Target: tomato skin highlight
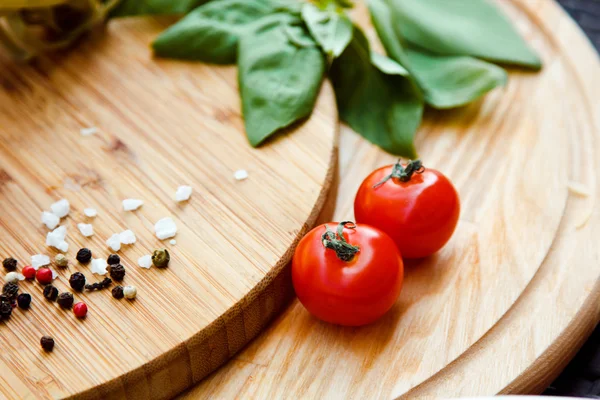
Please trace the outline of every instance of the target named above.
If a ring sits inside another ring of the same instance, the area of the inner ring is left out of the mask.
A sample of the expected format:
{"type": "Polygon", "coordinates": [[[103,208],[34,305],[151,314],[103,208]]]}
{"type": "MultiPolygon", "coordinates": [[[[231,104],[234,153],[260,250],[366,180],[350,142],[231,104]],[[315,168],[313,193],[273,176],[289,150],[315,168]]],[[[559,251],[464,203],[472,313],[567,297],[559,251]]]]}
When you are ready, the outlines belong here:
{"type": "MultiPolygon", "coordinates": [[[[360,326],[374,322],[387,312],[395,303],[401,291],[404,273],[402,259],[392,239],[386,234],[370,226],[358,224],[355,229],[343,228],[344,236],[350,244],[359,246],[360,250],[350,262],[341,261],[334,250],[325,248],[321,237],[325,231],[324,225],[320,225],[309,232],[299,243],[292,261],[292,280],[299,300],[310,313],[323,321],[346,326],[360,326]]],[[[328,223],[329,228],[335,230],[337,223],[328,223]]]]}
{"type": "Polygon", "coordinates": [[[356,195],[354,206],[355,217],[358,222],[371,225],[385,232],[393,238],[404,258],[420,258],[429,256],[441,249],[451,237],[456,227],[460,212],[460,202],[458,194],[451,182],[439,171],[427,167],[422,173],[415,173],[407,183],[393,177],[378,187],[374,187],[392,172],[393,165],[376,169],[363,181],[356,195]]]}

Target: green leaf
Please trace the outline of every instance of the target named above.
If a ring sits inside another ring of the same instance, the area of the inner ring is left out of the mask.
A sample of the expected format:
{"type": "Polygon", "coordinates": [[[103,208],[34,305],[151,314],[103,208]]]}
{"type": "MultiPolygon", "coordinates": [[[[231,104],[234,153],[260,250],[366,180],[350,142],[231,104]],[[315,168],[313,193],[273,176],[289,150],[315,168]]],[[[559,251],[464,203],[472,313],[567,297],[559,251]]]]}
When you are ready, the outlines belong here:
{"type": "Polygon", "coordinates": [[[410,76],[409,72],[403,67],[399,64],[393,60],[387,57],[377,53],[371,51],[371,63],[376,67],[382,72],[389,75],[393,75],[410,76]]]}
{"type": "Polygon", "coordinates": [[[383,45],[390,56],[405,67],[411,74],[423,92],[426,102],[433,107],[445,109],[464,105],[483,95],[492,89],[506,83],[507,75],[503,69],[492,64],[467,56],[447,56],[434,54],[411,45],[403,44],[401,39],[393,28],[393,14],[385,0],[369,0],[369,8],[373,22],[383,45]]]}
{"type": "Polygon", "coordinates": [[[159,35],[152,45],[157,56],[201,61],[219,64],[226,64],[235,62],[239,37],[248,30],[250,25],[265,16],[275,12],[272,4],[263,0],[223,0],[219,1],[213,1],[197,8],[175,24],[159,35]]]}
{"type": "Polygon", "coordinates": [[[418,90],[400,65],[393,66],[394,61],[381,56],[375,56],[376,64],[372,63],[368,41],[360,29],[355,27],[352,41],[338,59],[334,60],[330,72],[330,77],[334,86],[341,119],[347,123],[357,132],[367,139],[390,153],[416,159],[416,153],[413,142],[415,133],[421,121],[423,110],[423,101],[418,90]]]}
{"type": "Polygon", "coordinates": [[[401,36],[409,42],[432,52],[444,55],[467,55],[504,63],[520,65],[537,69],[541,68],[541,60],[528,46],[515,30],[508,19],[493,5],[487,0],[390,0],[395,26],[401,36]]]}
{"type": "Polygon", "coordinates": [[[144,15],[169,15],[184,14],[209,1],[210,0],[122,0],[110,13],[110,18],[125,17],[144,15]]]}
{"type": "Polygon", "coordinates": [[[351,20],[343,13],[339,13],[334,10],[323,10],[310,3],[305,3],[302,9],[302,17],[313,37],[327,54],[337,58],[346,47],[352,38],[353,28],[351,20]]]}
{"type": "Polygon", "coordinates": [[[316,100],[325,70],[325,59],[320,49],[298,19],[287,16],[278,20],[267,21],[241,37],[238,49],[238,78],[242,101],[242,107],[248,139],[253,146],[257,146],[278,130],[310,115],[316,100]]]}

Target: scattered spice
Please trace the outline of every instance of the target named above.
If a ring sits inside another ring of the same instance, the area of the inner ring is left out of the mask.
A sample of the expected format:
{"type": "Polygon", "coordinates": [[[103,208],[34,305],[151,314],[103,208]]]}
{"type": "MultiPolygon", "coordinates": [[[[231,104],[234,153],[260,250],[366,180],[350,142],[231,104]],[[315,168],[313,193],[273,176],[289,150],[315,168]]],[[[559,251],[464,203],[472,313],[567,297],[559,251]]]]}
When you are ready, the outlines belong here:
{"type": "Polygon", "coordinates": [[[51,212],[55,215],[60,218],[62,218],[69,214],[70,210],[70,205],[67,199],[61,199],[51,205],[51,212]]]}
{"type": "Polygon", "coordinates": [[[135,234],[132,230],[125,230],[119,234],[119,240],[121,244],[127,244],[125,245],[133,244],[137,241],[135,234]]]}
{"type": "Polygon", "coordinates": [[[77,226],[83,236],[88,237],[94,235],[94,230],[92,225],[90,224],[79,223],[77,226]]]}
{"type": "Polygon", "coordinates": [[[162,240],[174,237],[177,233],[177,227],[174,221],[170,217],[166,217],[161,219],[157,221],[154,227],[156,236],[161,240],[162,240]]]}
{"type": "Polygon", "coordinates": [[[13,282],[8,282],[10,283],[7,283],[3,286],[2,293],[6,298],[12,302],[16,299],[19,291],[19,285],[13,282]]]}
{"type": "Polygon", "coordinates": [[[93,208],[85,208],[83,211],[86,216],[90,218],[93,218],[97,216],[97,210],[93,208]]]}
{"type": "Polygon", "coordinates": [[[47,228],[52,230],[56,228],[60,222],[60,218],[51,212],[43,211],[41,218],[41,221],[47,228]]]}
{"type": "Polygon", "coordinates": [[[46,245],[53,247],[57,249],[62,252],[68,251],[69,245],[65,240],[67,231],[65,226],[61,226],[48,233],[46,237],[46,245]]]}
{"type": "Polygon", "coordinates": [[[29,309],[31,302],[31,295],[27,293],[22,293],[18,295],[17,299],[17,303],[20,309],[29,309]]]}
{"type": "Polygon", "coordinates": [[[113,265],[120,264],[120,262],[121,260],[119,255],[115,254],[110,254],[107,259],[107,264],[109,265],[113,265]]]}
{"type": "Polygon", "coordinates": [[[117,265],[112,265],[108,268],[110,268],[110,275],[113,280],[118,281],[122,281],[126,273],[124,266],[120,264],[115,264],[117,265]]]}
{"type": "Polygon", "coordinates": [[[30,280],[35,278],[36,274],[36,269],[31,266],[25,266],[22,270],[22,274],[23,274],[25,278],[30,280]]]}
{"type": "Polygon", "coordinates": [[[122,203],[124,211],[132,211],[136,210],[143,205],[143,201],[138,199],[126,199],[122,201],[122,203]]]}
{"type": "Polygon", "coordinates": [[[112,289],[112,296],[116,299],[122,299],[124,296],[124,290],[122,286],[118,285],[112,289]]]}
{"type": "Polygon", "coordinates": [[[234,174],[234,179],[238,180],[239,181],[247,179],[248,177],[249,176],[247,171],[242,169],[241,170],[237,170],[234,174]]]}
{"type": "Polygon", "coordinates": [[[10,272],[5,276],[5,282],[9,283],[11,282],[16,283],[21,280],[23,280],[25,279],[24,275],[21,274],[14,271],[10,272]]]}
{"type": "Polygon", "coordinates": [[[43,295],[47,300],[54,301],[57,299],[59,293],[57,288],[52,285],[48,285],[44,288],[43,293],[43,295]]]}
{"type": "Polygon", "coordinates": [[[55,343],[53,338],[49,336],[43,336],[40,341],[41,346],[45,351],[50,352],[53,350],[55,343]]]}
{"type": "Polygon", "coordinates": [[[170,260],[170,256],[168,250],[164,248],[160,249],[158,249],[154,251],[152,257],[152,261],[154,265],[160,268],[164,268],[168,266],[170,260]]]}
{"type": "Polygon", "coordinates": [[[189,200],[193,190],[191,186],[183,185],[179,186],[177,190],[175,195],[175,199],[177,202],[181,202],[189,200]]]}
{"type": "Polygon", "coordinates": [[[85,248],[81,248],[77,253],[76,258],[80,263],[85,264],[89,263],[92,257],[92,253],[89,249],[85,248]]]}
{"type": "Polygon", "coordinates": [[[98,282],[91,284],[89,284],[85,285],[85,289],[89,291],[98,290],[104,289],[105,288],[109,286],[112,282],[111,278],[106,278],[101,281],[102,282],[98,282]]]}
{"type": "Polygon", "coordinates": [[[50,259],[47,255],[37,254],[32,256],[31,257],[31,264],[34,269],[37,270],[41,267],[50,264],[50,259]]]}
{"type": "Polygon", "coordinates": [[[5,320],[9,319],[11,315],[13,308],[12,303],[3,299],[0,303],[0,319],[5,320]]]}
{"type": "Polygon", "coordinates": [[[9,258],[4,259],[2,263],[3,267],[8,271],[15,271],[17,268],[17,260],[11,257],[7,257],[9,258]]]}
{"type": "Polygon", "coordinates": [[[55,262],[59,267],[63,267],[63,268],[68,266],[68,260],[66,256],[62,254],[57,254],[55,257],[55,262]]]}
{"type": "Polygon", "coordinates": [[[41,284],[49,284],[51,283],[53,279],[53,275],[52,271],[48,268],[39,268],[36,273],[36,277],[37,281],[41,284]]]}
{"type": "Polygon", "coordinates": [[[97,258],[92,260],[91,271],[93,274],[105,275],[107,272],[107,264],[105,260],[100,258],[97,258]]]}
{"type": "Polygon", "coordinates": [[[69,283],[71,287],[72,288],[77,291],[82,291],[84,288],[86,284],[86,279],[84,275],[80,272],[74,272],[69,279],[69,283]]]}
{"type": "Polygon", "coordinates": [[[136,298],[137,294],[137,290],[135,286],[128,285],[130,286],[124,286],[123,291],[124,297],[128,299],[132,299],[136,298]]]}
{"type": "Polygon", "coordinates": [[[74,300],[73,294],[69,292],[63,292],[58,296],[57,301],[60,306],[65,309],[69,309],[73,306],[74,300]]]}
{"type": "Polygon", "coordinates": [[[107,246],[112,250],[116,252],[120,250],[121,246],[121,244],[120,237],[118,233],[114,233],[106,242],[107,246]]]}
{"type": "Polygon", "coordinates": [[[138,265],[143,268],[149,269],[152,265],[152,257],[150,254],[142,256],[138,260],[138,265]]]}
{"type": "Polygon", "coordinates": [[[73,311],[76,317],[79,318],[83,318],[86,316],[88,309],[86,304],[82,302],[79,302],[73,306],[73,311]]]}

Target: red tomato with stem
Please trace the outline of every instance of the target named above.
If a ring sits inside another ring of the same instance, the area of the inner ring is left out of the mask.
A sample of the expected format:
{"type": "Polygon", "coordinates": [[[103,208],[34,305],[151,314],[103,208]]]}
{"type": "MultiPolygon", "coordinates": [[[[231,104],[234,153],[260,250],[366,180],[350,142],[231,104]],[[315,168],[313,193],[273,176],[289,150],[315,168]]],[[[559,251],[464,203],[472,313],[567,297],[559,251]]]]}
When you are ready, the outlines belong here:
{"type": "Polygon", "coordinates": [[[425,169],[420,161],[416,160],[404,165],[400,163],[380,168],[371,173],[362,183],[356,195],[354,206],[355,218],[359,223],[368,224],[385,232],[392,237],[404,258],[422,258],[435,253],[447,243],[456,228],[460,212],[460,202],[458,194],[451,182],[439,171],[429,168],[425,169]]]}
{"type": "Polygon", "coordinates": [[[310,231],[299,243],[292,261],[292,277],[297,296],[306,309],[316,317],[327,322],[348,326],[361,326],[375,321],[388,311],[395,303],[401,291],[403,280],[403,261],[392,239],[386,234],[372,227],[346,221],[336,224],[322,225],[310,231]],[[330,225],[334,227],[336,233],[330,229],[330,225]]]}

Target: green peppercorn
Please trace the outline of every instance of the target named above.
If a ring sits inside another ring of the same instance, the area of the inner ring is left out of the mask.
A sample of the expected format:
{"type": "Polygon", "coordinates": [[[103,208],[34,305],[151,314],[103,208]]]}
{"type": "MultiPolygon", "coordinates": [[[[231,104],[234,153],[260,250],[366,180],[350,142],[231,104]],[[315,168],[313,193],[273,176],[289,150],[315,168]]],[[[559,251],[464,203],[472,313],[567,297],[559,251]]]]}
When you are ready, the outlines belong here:
{"type": "Polygon", "coordinates": [[[152,261],[155,266],[160,268],[164,268],[168,266],[170,260],[170,256],[168,250],[163,248],[162,249],[158,249],[154,251],[152,257],[152,261]]]}
{"type": "Polygon", "coordinates": [[[43,294],[45,298],[51,301],[55,301],[57,299],[58,295],[58,289],[52,285],[50,284],[45,287],[43,291],[43,294]]]}
{"type": "Polygon", "coordinates": [[[17,260],[11,257],[7,257],[9,258],[4,259],[2,263],[4,268],[9,272],[14,271],[17,269],[17,260]]]}
{"type": "Polygon", "coordinates": [[[63,292],[58,296],[57,301],[60,306],[65,309],[70,309],[72,306],[74,302],[74,298],[72,293],[68,292],[63,292]]]}
{"type": "Polygon", "coordinates": [[[63,268],[68,266],[68,260],[66,256],[62,254],[57,254],[55,257],[55,261],[56,265],[63,268]]]}

